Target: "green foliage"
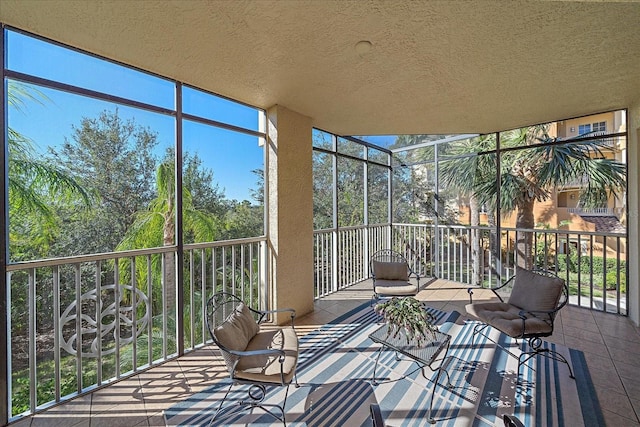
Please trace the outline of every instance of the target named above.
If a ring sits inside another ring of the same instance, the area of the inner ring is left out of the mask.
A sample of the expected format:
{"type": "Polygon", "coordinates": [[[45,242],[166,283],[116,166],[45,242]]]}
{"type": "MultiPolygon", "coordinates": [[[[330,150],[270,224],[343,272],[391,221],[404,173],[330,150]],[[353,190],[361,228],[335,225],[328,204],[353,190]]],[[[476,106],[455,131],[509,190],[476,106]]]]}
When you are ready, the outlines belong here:
{"type": "Polygon", "coordinates": [[[617,270],[608,270],[606,277],[606,288],[609,290],[618,289],[622,293],[626,293],[626,275],[623,270],[619,272],[617,270]],[[617,279],[619,274],[619,280],[617,279]]]}
{"type": "MultiPolygon", "coordinates": [[[[73,204],[79,212],[90,206],[92,195],[73,175],[69,174],[57,164],[39,155],[35,149],[35,144],[31,139],[9,127],[8,132],[8,170],[9,228],[9,254],[11,261],[20,261],[41,258],[47,255],[59,230],[60,224],[56,207],[62,204],[73,204]]],[[[33,87],[12,81],[8,81],[8,98],[10,108],[21,113],[26,113],[27,101],[43,104],[47,99],[42,93],[33,87]]]]}
{"type": "Polygon", "coordinates": [[[389,336],[395,338],[403,331],[408,345],[414,339],[419,347],[430,337],[435,337],[435,332],[439,331],[434,323],[435,319],[430,313],[426,311],[422,303],[413,297],[394,297],[384,302],[376,304],[374,309],[378,314],[382,316],[389,325],[389,336]]]}
{"type": "Polygon", "coordinates": [[[71,138],[66,138],[61,147],[49,149],[53,159],[70,175],[75,177],[98,198],[93,210],[81,216],[73,205],[62,205],[59,210],[62,221],[62,226],[52,255],[59,256],[109,252],[114,250],[133,222],[137,213],[143,209],[153,197],[156,190],[153,185],[156,168],[156,160],[152,152],[158,143],[158,134],[152,130],[138,125],[134,119],[124,120],[117,109],[113,111],[104,110],[95,118],[83,118],[78,126],[72,126],[71,138]]]}
{"type": "MultiPolygon", "coordinates": [[[[578,255],[574,250],[568,258],[566,254],[558,254],[557,259],[558,269],[564,271],[568,269],[570,273],[577,273],[579,272],[584,275],[590,274],[602,276],[604,272],[604,267],[605,263],[603,257],[597,256],[590,257],[586,256],[580,257],[580,264],[578,267],[578,255]]],[[[613,258],[606,258],[606,265],[607,275],[612,272],[615,273],[619,270],[621,271],[626,271],[626,261],[622,260],[618,263],[617,259],[613,258]]]]}

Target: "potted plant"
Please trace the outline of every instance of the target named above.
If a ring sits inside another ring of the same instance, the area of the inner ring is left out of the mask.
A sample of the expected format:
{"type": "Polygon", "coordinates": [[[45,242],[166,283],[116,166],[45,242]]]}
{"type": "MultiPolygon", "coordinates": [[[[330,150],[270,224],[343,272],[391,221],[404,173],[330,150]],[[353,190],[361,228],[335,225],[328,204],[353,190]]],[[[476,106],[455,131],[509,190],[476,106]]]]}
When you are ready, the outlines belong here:
{"type": "Polygon", "coordinates": [[[422,303],[413,297],[394,297],[384,302],[376,304],[374,310],[389,324],[388,336],[395,338],[403,331],[408,344],[414,343],[418,346],[422,346],[428,338],[435,339],[438,329],[435,323],[435,319],[433,315],[426,311],[422,303]]]}

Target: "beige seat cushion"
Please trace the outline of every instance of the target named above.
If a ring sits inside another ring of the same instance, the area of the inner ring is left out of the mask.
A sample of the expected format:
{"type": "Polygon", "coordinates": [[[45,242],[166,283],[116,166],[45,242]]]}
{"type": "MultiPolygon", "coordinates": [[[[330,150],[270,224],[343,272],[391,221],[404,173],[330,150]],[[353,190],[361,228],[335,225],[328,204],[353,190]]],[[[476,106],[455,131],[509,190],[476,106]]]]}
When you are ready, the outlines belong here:
{"type": "Polygon", "coordinates": [[[216,338],[222,345],[228,349],[238,351],[244,351],[253,337],[259,332],[259,327],[249,309],[244,303],[240,303],[236,308],[232,314],[228,316],[224,323],[216,328],[214,332],[216,338]]]}
{"type": "Polygon", "coordinates": [[[373,272],[376,280],[408,280],[408,267],[406,263],[392,262],[385,262],[373,261],[372,266],[373,272]]]}
{"type": "MultiPolygon", "coordinates": [[[[298,354],[298,339],[295,331],[292,327],[275,330],[264,330],[255,335],[249,343],[246,349],[248,351],[256,350],[275,349],[284,350],[285,354],[285,359],[283,367],[285,382],[288,383],[292,380],[297,362],[298,354]]],[[[281,383],[279,355],[259,355],[253,356],[241,357],[236,366],[235,377],[241,379],[256,381],[281,383]]]]}
{"type": "Polygon", "coordinates": [[[417,286],[404,280],[375,280],[375,286],[374,290],[377,294],[384,295],[404,296],[405,295],[415,295],[417,292],[417,286]]]}
{"type": "Polygon", "coordinates": [[[491,302],[487,303],[476,303],[468,304],[464,307],[469,315],[491,326],[512,337],[519,337],[526,334],[551,334],[552,328],[548,323],[537,317],[524,313],[526,318],[523,332],[523,322],[519,314],[523,310],[508,303],[496,302],[491,302]]]}
{"type": "Polygon", "coordinates": [[[551,311],[556,308],[560,299],[564,285],[564,281],[556,277],[549,277],[534,273],[528,270],[517,267],[516,272],[515,280],[512,292],[508,302],[510,304],[528,311],[551,311]]]}

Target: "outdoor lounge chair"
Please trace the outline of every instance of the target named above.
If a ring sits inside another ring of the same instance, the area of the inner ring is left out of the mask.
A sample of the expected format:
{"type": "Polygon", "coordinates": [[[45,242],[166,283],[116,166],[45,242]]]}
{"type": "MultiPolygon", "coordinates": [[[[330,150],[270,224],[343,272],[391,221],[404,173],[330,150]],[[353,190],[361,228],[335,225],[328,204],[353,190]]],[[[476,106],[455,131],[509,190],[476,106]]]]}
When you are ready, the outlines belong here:
{"type": "Polygon", "coordinates": [[[559,310],[567,304],[569,290],[567,284],[555,274],[542,270],[530,271],[517,266],[516,274],[501,286],[492,290],[501,302],[470,303],[466,305],[467,314],[481,321],[473,329],[473,343],[477,334],[481,334],[494,343],[498,344],[490,338],[487,332],[487,327],[492,327],[513,338],[528,340],[529,351],[523,351],[518,357],[504,348],[510,355],[518,358],[518,378],[520,373],[520,367],[531,358],[538,355],[542,355],[567,364],[571,378],[575,378],[570,365],[564,356],[550,348],[542,346],[542,337],[552,336],[554,329],[554,321],[559,310]],[[507,302],[503,300],[499,292],[512,285],[511,293],[507,302]]]}
{"type": "Polygon", "coordinates": [[[412,271],[409,264],[404,256],[399,253],[389,249],[385,249],[374,253],[370,260],[370,269],[373,282],[373,290],[374,294],[373,299],[377,300],[381,297],[391,297],[414,296],[418,293],[420,277],[412,271]]]}
{"type": "Polygon", "coordinates": [[[232,381],[217,410],[211,418],[210,425],[217,425],[221,420],[243,411],[259,408],[285,424],[285,407],[290,383],[294,380],[297,387],[296,370],[298,355],[298,339],[294,327],[295,309],[286,309],[261,311],[250,308],[237,296],[227,293],[217,293],[207,302],[207,325],[214,343],[218,346],[232,381]],[[260,324],[266,320],[268,313],[289,312],[291,316],[291,326],[282,328],[261,329],[260,324]],[[234,384],[249,384],[248,399],[223,408],[224,403],[234,384]],[[282,405],[267,404],[263,403],[266,393],[266,386],[278,386],[287,387],[282,405]],[[278,408],[282,416],[274,412],[269,408],[278,408]]]}

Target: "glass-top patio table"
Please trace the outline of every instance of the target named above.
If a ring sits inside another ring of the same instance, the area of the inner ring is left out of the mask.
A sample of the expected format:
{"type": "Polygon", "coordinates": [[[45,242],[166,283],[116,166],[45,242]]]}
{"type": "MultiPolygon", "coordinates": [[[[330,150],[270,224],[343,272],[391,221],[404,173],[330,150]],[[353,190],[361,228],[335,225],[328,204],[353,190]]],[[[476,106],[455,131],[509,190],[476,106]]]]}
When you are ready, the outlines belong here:
{"type": "Polygon", "coordinates": [[[450,335],[440,332],[435,332],[435,336],[429,337],[419,346],[409,341],[403,333],[399,333],[396,337],[389,335],[389,324],[385,324],[369,335],[371,340],[382,345],[379,349],[373,374],[373,384],[377,386],[376,373],[377,367],[380,355],[385,348],[393,350],[397,353],[404,355],[412,359],[420,366],[423,377],[429,381],[425,373],[425,367],[429,367],[430,370],[437,373],[434,385],[434,391],[431,395],[429,410],[429,421],[432,425],[436,422],[432,415],[432,407],[436,388],[439,384],[441,373],[444,372],[447,378],[447,389],[452,387],[448,373],[445,368],[451,337],[450,335]],[[442,357],[437,357],[442,354],[442,357]]]}

